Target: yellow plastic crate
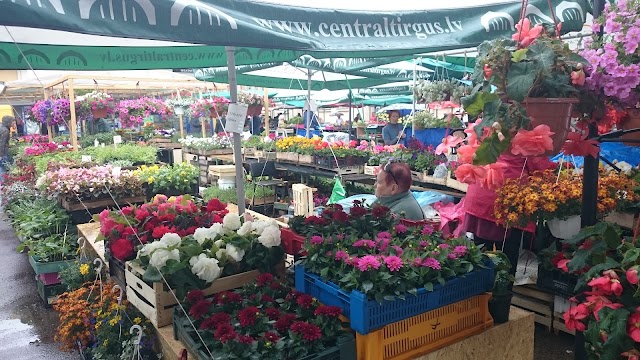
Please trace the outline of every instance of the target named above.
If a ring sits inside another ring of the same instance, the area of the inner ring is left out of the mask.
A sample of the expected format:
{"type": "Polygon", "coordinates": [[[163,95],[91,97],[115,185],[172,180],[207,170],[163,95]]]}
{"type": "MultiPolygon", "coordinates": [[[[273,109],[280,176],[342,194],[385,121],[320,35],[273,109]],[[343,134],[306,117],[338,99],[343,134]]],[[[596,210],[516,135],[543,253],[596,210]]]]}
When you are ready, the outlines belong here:
{"type": "Polygon", "coordinates": [[[480,295],[421,314],[383,327],[366,335],[356,334],[358,360],[397,360],[412,359],[418,356],[434,351],[470,336],[476,335],[493,326],[493,321],[488,309],[489,294],[480,295]]]}

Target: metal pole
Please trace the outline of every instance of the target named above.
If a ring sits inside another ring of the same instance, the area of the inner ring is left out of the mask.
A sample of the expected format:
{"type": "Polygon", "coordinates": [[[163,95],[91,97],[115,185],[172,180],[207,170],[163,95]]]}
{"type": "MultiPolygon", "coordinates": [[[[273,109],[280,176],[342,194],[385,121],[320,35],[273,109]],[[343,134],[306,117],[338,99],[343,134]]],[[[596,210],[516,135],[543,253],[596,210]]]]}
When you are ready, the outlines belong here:
{"type": "Polygon", "coordinates": [[[412,136],[414,136],[415,138],[416,128],[415,121],[414,121],[416,113],[416,102],[415,89],[417,81],[417,76],[416,72],[417,68],[417,59],[414,59],[413,81],[413,99],[412,120],[412,128],[411,126],[412,132],[412,136]]]}
{"type": "Polygon", "coordinates": [[[352,129],[353,131],[352,122],[352,99],[353,99],[351,90],[350,88],[348,96],[349,102],[349,109],[348,128],[349,138],[351,141],[352,137],[352,129]]]}
{"type": "Polygon", "coordinates": [[[307,69],[307,98],[308,108],[307,112],[305,116],[305,121],[307,122],[306,131],[306,136],[307,138],[311,138],[310,134],[311,120],[312,119],[311,112],[311,103],[310,105],[311,97],[311,86],[312,74],[311,69],[307,69]]]}
{"type": "Polygon", "coordinates": [[[76,116],[75,97],[74,86],[74,78],[69,79],[69,86],[70,118],[69,130],[70,132],[70,141],[74,151],[78,151],[77,135],[77,131],[76,129],[77,125],[76,116]]]}
{"type": "MultiPolygon", "coordinates": [[[[241,137],[239,133],[233,133],[233,146],[234,160],[236,172],[236,185],[238,201],[238,212],[241,216],[245,211],[245,200],[244,175],[241,148],[241,137]]],[[[228,71],[228,79],[231,102],[236,104],[237,100],[237,94],[238,90],[237,85],[235,59],[235,47],[225,46],[227,55],[228,71]]]]}

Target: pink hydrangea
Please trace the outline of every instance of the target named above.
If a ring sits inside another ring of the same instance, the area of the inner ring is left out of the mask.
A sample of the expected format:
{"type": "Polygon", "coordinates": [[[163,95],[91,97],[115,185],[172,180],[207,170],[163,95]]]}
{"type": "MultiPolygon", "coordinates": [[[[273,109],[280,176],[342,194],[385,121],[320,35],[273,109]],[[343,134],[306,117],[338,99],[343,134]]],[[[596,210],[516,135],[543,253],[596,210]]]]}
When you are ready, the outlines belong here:
{"type": "Polygon", "coordinates": [[[403,264],[403,262],[401,258],[397,256],[389,256],[384,258],[384,262],[387,267],[391,272],[398,271],[402,268],[403,264]]]}

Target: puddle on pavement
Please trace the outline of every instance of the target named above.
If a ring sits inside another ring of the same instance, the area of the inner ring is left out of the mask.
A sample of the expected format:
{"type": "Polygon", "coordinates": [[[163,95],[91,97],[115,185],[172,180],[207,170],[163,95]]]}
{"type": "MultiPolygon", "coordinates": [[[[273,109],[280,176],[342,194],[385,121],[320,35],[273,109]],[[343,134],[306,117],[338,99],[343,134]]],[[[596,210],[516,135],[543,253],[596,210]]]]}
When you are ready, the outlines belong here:
{"type": "Polygon", "coordinates": [[[30,344],[39,343],[40,341],[39,337],[35,332],[33,326],[22,323],[22,321],[18,319],[11,319],[7,320],[0,320],[0,351],[10,349],[29,346],[30,344]]]}

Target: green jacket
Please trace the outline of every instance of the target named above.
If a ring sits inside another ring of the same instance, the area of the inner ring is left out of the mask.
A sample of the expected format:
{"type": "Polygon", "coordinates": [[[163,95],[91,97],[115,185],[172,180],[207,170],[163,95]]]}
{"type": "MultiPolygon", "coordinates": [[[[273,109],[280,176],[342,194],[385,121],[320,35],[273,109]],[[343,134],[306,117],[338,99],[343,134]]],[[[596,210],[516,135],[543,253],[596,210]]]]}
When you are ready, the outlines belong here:
{"type": "Polygon", "coordinates": [[[415,221],[420,220],[424,220],[424,214],[420,206],[410,191],[409,191],[392,196],[377,198],[376,203],[390,208],[391,212],[399,215],[403,212],[406,219],[415,221]]]}

